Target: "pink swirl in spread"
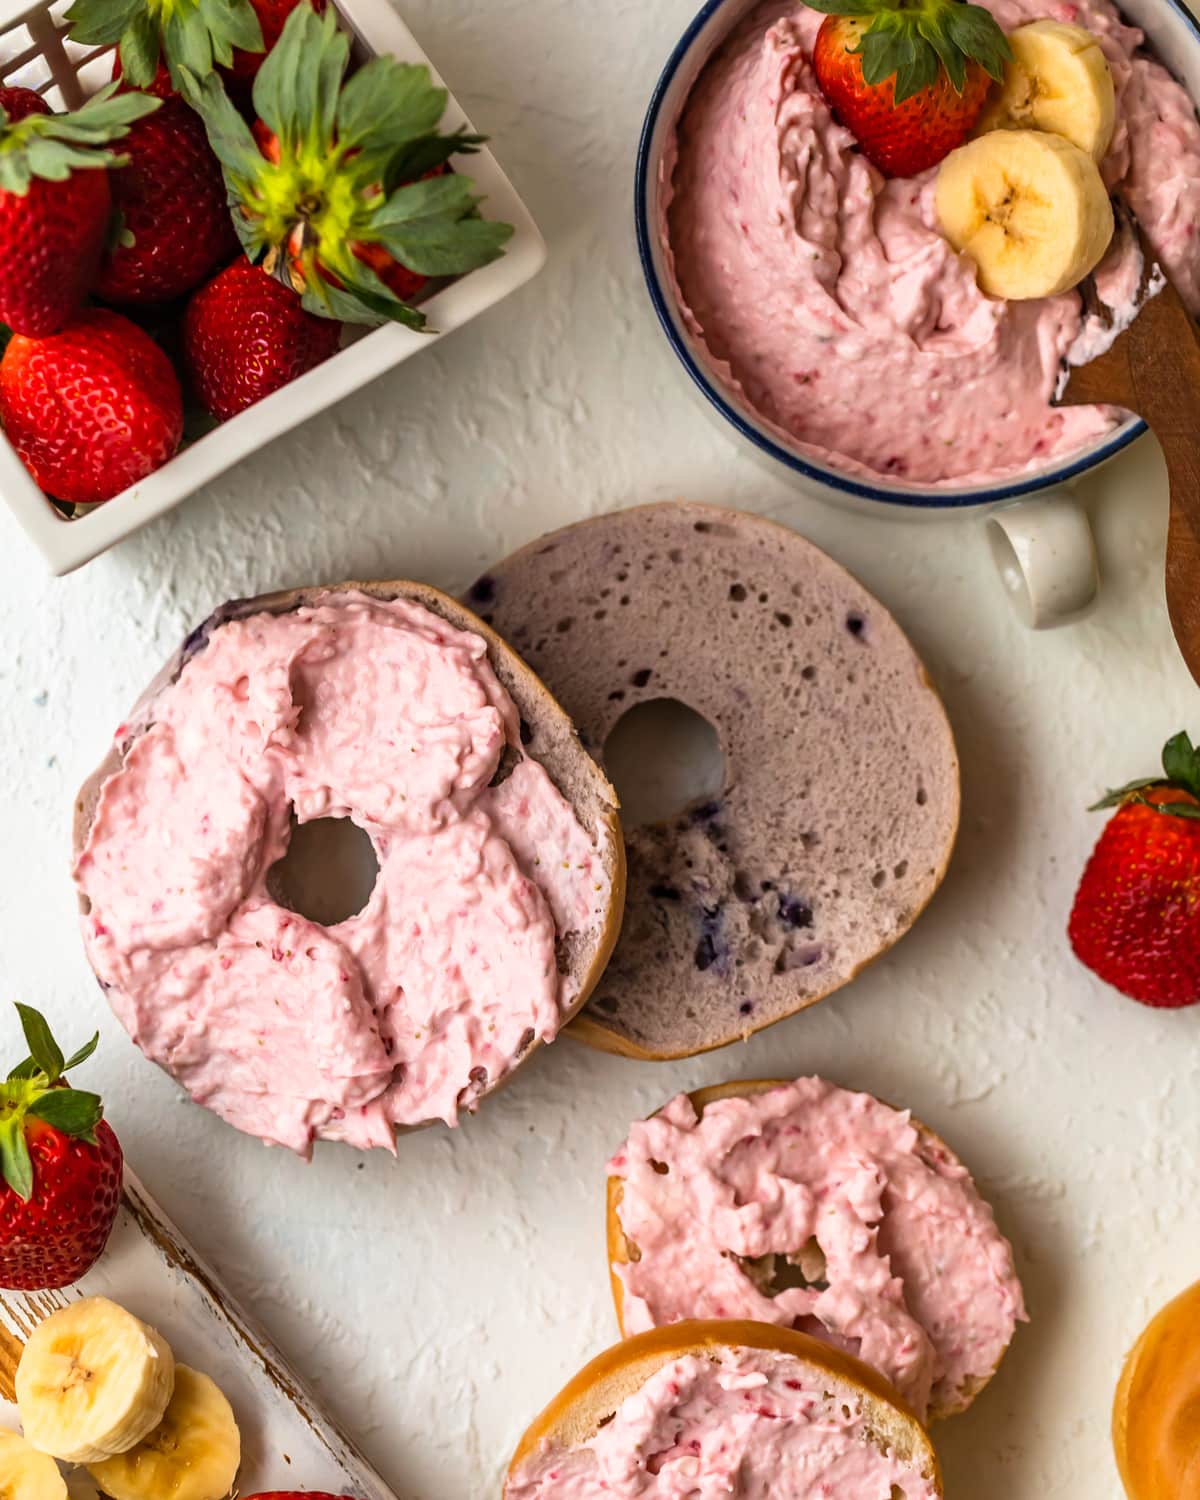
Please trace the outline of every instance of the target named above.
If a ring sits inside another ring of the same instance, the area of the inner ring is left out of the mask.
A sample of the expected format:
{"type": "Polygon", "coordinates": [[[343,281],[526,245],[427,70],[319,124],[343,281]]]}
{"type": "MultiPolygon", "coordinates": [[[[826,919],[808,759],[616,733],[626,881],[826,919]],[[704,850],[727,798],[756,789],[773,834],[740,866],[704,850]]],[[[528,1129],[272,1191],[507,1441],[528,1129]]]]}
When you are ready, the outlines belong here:
{"type": "MultiPolygon", "coordinates": [[[[858,153],[852,135],[835,122],[820,93],[809,56],[823,16],[795,0],[768,0],[745,18],[698,78],[664,160],[661,233],[682,313],[715,378],[799,451],[849,472],[920,485],[977,482],[1045,466],[1111,431],[1121,417],[1106,407],[1051,408],[1062,361],[1091,358],[1104,344],[1096,318],[1085,318],[1077,292],[1029,303],[996,301],[977,290],[972,261],[955,253],[939,232],[934,200],[936,169],[911,179],[887,180],[858,153]]],[[[1109,187],[1136,215],[1187,303],[1200,313],[1200,128],[1192,101],[1108,0],[983,0],[1006,31],[1042,16],[1082,25],[1097,35],[1113,74],[1117,99],[1116,133],[1101,170],[1109,187]]],[[[1141,256],[1127,233],[1116,240],[1096,279],[1101,296],[1113,298],[1117,326],[1132,320],[1141,256]]]]}
{"type": "Polygon", "coordinates": [[[937,1486],[873,1441],[859,1392],[832,1376],[821,1377],[789,1355],[744,1348],[686,1355],[664,1365],[623,1401],[611,1420],[587,1442],[569,1450],[547,1443],[508,1477],[504,1500],[699,1500],[794,1500],[801,1496],[853,1500],[936,1500],[937,1486]]]}
{"type": "Polygon", "coordinates": [[[615,1268],[624,1289],[623,1324],[628,1334],[689,1318],[748,1319],[796,1328],[861,1358],[889,1379],[919,1415],[947,1407],[994,1371],[1025,1311],[1010,1247],[964,1168],[932,1137],[914,1127],[908,1114],[816,1078],[805,1078],[763,1093],[712,1101],[699,1118],[688,1096],[681,1094],[650,1120],[636,1123],[608,1170],[623,1183],[618,1215],[634,1257],[615,1268]]]}
{"type": "Polygon", "coordinates": [[[543,767],[522,752],[518,711],[489,664],[485,642],[412,603],[341,593],[281,616],[264,613],[220,625],[149,709],[151,721],[105,784],[75,875],[90,908],[82,923],[88,955],[118,1017],[137,1043],[195,1098],[241,1129],[306,1154],[315,1137],[392,1148],[395,1127],[455,1118],[510,1070],[534,1039],[551,1040],[576,993],[557,968],[556,939],[600,921],[611,891],[595,832],[585,831],[543,767]],[[328,929],[274,902],[267,875],[287,849],[293,819],[350,818],[370,835],[380,871],[363,911],[328,929]],[[506,749],[515,762],[505,777],[495,775],[506,749]]]}

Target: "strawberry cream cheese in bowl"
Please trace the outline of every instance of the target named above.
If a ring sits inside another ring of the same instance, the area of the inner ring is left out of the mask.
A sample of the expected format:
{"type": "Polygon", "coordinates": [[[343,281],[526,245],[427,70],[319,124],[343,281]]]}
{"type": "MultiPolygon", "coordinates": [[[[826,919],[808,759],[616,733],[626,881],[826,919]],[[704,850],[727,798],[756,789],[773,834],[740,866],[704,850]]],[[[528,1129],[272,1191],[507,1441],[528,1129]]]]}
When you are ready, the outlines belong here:
{"type": "Polygon", "coordinates": [[[88,957],[119,1019],[140,1047],[196,1099],[242,1130],[306,1154],[315,1138],[391,1148],[395,1131],[439,1120],[452,1124],[582,1005],[614,939],[624,870],[614,798],[561,711],[525,666],[478,621],[436,591],[413,584],[305,591],[227,607],[193,635],[118,732],[114,750],[80,797],[76,869],[88,957]],[[275,872],[297,826],[319,819],[350,819],[369,836],[379,872],[364,908],[326,927],[283,905],[275,872]]]}
{"type": "Polygon", "coordinates": [[[993,1374],[1026,1312],[1011,1250],[963,1166],[937,1137],[899,1110],[815,1077],[789,1083],[743,1083],[679,1096],[633,1130],[609,1165],[609,1250],[619,1321],[626,1336],[692,1318],[746,1319],[794,1329],[858,1357],[884,1375],[920,1417],[952,1415],[970,1403],[993,1374]]]}
{"type": "MultiPolygon", "coordinates": [[[[640,148],[636,209],[642,261],[654,306],[668,338],[695,385],[736,432],[812,491],[894,516],[990,509],[1012,544],[997,549],[1034,624],[1053,623],[1078,611],[1095,591],[1094,556],[1086,522],[1068,491],[1054,488],[1115,453],[1145,429],[1140,421],[1112,408],[1054,406],[1066,369],[1099,353],[1154,288],[1130,225],[1135,220],[1190,307],[1200,310],[1200,134],[1193,99],[1200,96],[1200,32],[1177,0],[1017,0],[983,0],[1007,37],[1034,23],[1064,27],[1095,46],[1108,101],[1089,97],[1098,80],[1080,75],[1081,97],[1059,116],[1000,118],[1018,93],[1011,72],[992,84],[989,102],[963,133],[975,150],[999,155],[986,132],[995,128],[1005,157],[1036,133],[1084,130],[1091,174],[1088,231],[1104,258],[1089,257],[1047,295],[999,292],[946,211],[951,194],[937,167],[885,176],[862,128],[858,137],[819,63],[824,12],[847,9],[821,0],[710,0],[676,49],[653,96],[640,148]],[[1116,232],[1104,225],[1112,195],[1116,232]],[[1042,490],[1037,505],[1012,504],[1042,490]],[[1093,117],[1107,105],[1102,136],[1093,117]]],[[[1035,182],[1066,257],[1073,253],[1074,181],[1060,198],[1049,175],[1035,182]]]]}

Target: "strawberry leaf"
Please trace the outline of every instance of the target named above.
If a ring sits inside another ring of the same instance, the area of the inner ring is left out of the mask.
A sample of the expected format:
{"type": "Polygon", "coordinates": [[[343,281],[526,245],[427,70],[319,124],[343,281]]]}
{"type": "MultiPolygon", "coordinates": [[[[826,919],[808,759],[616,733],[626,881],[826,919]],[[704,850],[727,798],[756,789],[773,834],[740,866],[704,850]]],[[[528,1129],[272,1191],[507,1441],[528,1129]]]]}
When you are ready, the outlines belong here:
{"type": "Polygon", "coordinates": [[[34,1078],[40,1071],[37,1064],[30,1055],[9,1072],[7,1081],[22,1081],[34,1078]]]}
{"type": "Polygon", "coordinates": [[[437,219],[412,221],[389,227],[379,238],[391,255],[412,271],[431,277],[443,277],[463,274],[498,259],[513,232],[511,226],[478,218],[468,218],[452,224],[437,219]]]}
{"type": "Polygon", "coordinates": [[[1169,782],[1200,797],[1200,757],[1187,732],[1181,732],[1167,741],[1162,754],[1163,769],[1169,782]]]}
{"type": "Polygon", "coordinates": [[[160,35],[158,27],[148,12],[134,13],[120,37],[119,50],[122,77],[125,81],[138,87],[148,86],[155,78],[160,56],[160,35]]]}
{"type": "MultiPolygon", "coordinates": [[[[65,20],[70,24],[72,41],[89,46],[110,46],[120,41],[142,7],[141,0],[77,0],[65,13],[65,20]]],[[[147,78],[138,82],[150,82],[147,78]]]]}
{"type": "Polygon", "coordinates": [[[23,1116],[18,1112],[0,1120],[0,1169],[7,1184],[23,1201],[28,1202],[33,1195],[33,1169],[24,1131],[23,1116]]]}
{"type": "Polygon", "coordinates": [[[53,1036],[43,1015],[33,1008],[18,1002],[16,1007],[30,1053],[40,1072],[44,1073],[49,1083],[54,1084],[64,1071],[64,1056],[53,1036]]]}
{"type": "Polygon", "coordinates": [[[257,53],[265,50],[261,27],[250,0],[176,0],[169,5],[150,0],[75,0],[66,15],[74,42],[97,46],[120,45],[123,77],[137,86],[147,86],[152,80],[161,54],[165,59],[175,88],[179,87],[179,69],[186,68],[203,78],[216,66],[229,66],[235,48],[257,53]]]}
{"type": "Polygon", "coordinates": [[[256,77],[253,92],[254,110],[280,141],[282,154],[291,155],[307,144],[313,150],[332,149],[340,82],[349,63],[349,39],[338,27],[332,8],[319,18],[308,5],[299,5],[289,16],[281,34],[256,77]]]}
{"type": "Polygon", "coordinates": [[[86,1139],[94,1143],[94,1130],[103,1117],[103,1108],[99,1096],[93,1093],[64,1088],[51,1090],[29,1105],[27,1113],[69,1136],[86,1139]]]}
{"type": "Polygon", "coordinates": [[[97,1048],[99,1041],[99,1032],[95,1032],[92,1038],[67,1059],[63,1069],[64,1073],[69,1072],[91,1058],[97,1048]]]}
{"type": "Polygon", "coordinates": [[[432,86],[428,68],[420,65],[401,64],[388,57],[375,57],[359,69],[342,90],[336,116],[339,142],[349,147],[368,141],[373,148],[397,148],[427,135],[436,128],[445,111],[447,97],[446,90],[432,86]]]}
{"type": "Polygon", "coordinates": [[[395,150],[390,159],[384,186],[388,194],[397,187],[415,181],[447,164],[453,156],[475,154],[486,141],[486,137],[462,131],[447,135],[431,134],[407,143],[395,150]]]}

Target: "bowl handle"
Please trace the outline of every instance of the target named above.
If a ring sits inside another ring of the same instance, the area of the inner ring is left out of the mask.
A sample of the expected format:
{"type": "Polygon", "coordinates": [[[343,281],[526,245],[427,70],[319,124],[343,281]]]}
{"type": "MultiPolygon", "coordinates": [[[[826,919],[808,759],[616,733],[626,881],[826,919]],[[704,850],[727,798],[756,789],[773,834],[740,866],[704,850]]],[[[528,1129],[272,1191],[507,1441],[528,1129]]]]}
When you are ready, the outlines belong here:
{"type": "Polygon", "coordinates": [[[1088,517],[1075,495],[1065,488],[1056,488],[997,510],[986,521],[990,549],[1008,597],[1025,624],[1035,629],[1052,628],[1080,618],[1094,603],[1100,585],[1095,545],[1088,517]]]}

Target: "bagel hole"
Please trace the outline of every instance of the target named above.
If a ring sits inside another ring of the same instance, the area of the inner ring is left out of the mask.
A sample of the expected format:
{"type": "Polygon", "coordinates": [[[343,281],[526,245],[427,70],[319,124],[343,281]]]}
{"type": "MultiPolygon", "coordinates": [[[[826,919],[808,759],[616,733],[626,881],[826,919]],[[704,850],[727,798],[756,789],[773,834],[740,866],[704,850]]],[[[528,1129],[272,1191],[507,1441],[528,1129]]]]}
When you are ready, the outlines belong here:
{"type": "Polygon", "coordinates": [[[620,797],[623,823],[629,828],[667,822],[698,804],[709,804],[724,791],[725,765],[716,728],[700,714],[675,698],[657,698],[631,706],[618,720],[605,741],[603,753],[604,766],[620,797]]]}
{"type": "Polygon", "coordinates": [[[301,823],[292,815],[288,851],[271,869],[267,885],[273,898],[289,909],[321,926],[332,927],[364,910],[370,899],[380,870],[369,835],[348,817],[329,817],[301,823]]]}

